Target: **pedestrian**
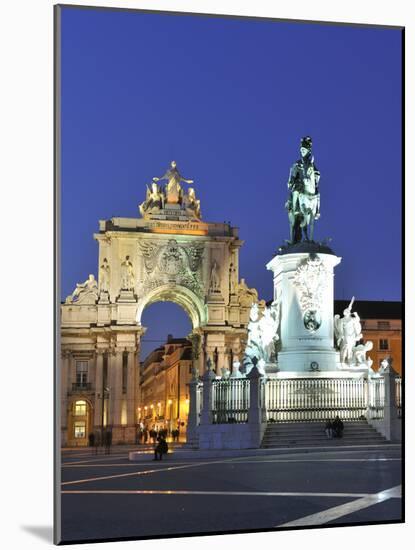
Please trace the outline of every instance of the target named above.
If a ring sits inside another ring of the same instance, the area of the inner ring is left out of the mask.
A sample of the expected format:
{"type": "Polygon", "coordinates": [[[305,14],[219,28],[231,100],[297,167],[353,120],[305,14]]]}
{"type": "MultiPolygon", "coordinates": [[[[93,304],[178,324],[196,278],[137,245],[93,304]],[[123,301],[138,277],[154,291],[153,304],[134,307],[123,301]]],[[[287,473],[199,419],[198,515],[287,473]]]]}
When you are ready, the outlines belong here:
{"type": "Polygon", "coordinates": [[[154,450],[154,460],[162,460],[162,458],[163,454],[167,454],[168,452],[168,445],[164,437],[160,436],[157,444],[154,450]]]}
{"type": "Polygon", "coordinates": [[[334,437],[338,438],[342,438],[343,431],[344,427],[344,425],[342,421],[339,417],[338,415],[337,415],[332,425],[334,434],[334,437]]]}
{"type": "Polygon", "coordinates": [[[88,436],[89,445],[91,448],[92,451],[95,443],[95,436],[93,432],[90,432],[88,436]]]}
{"type": "Polygon", "coordinates": [[[147,444],[148,439],[148,435],[149,435],[148,431],[146,427],[144,427],[143,432],[143,438],[144,444],[147,444]]]}
{"type": "Polygon", "coordinates": [[[111,429],[107,429],[105,433],[105,452],[106,454],[110,454],[112,441],[112,433],[111,429]]]}
{"type": "Polygon", "coordinates": [[[95,452],[96,456],[98,454],[98,450],[100,443],[100,434],[101,433],[97,432],[95,434],[95,452]]]}
{"type": "Polygon", "coordinates": [[[326,423],[325,427],[325,431],[327,438],[328,439],[332,439],[333,435],[333,428],[331,420],[329,419],[326,423]]]}

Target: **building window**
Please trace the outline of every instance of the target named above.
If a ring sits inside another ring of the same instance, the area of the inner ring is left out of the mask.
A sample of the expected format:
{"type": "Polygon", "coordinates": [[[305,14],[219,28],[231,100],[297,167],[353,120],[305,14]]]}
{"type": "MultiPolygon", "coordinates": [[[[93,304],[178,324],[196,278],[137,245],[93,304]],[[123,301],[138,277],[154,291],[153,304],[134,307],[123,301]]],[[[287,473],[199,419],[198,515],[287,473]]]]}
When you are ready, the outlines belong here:
{"type": "Polygon", "coordinates": [[[87,405],[86,401],[76,401],[74,405],[74,415],[77,416],[85,416],[87,413],[87,405]]]}
{"type": "Polygon", "coordinates": [[[377,324],[378,329],[381,330],[389,330],[390,328],[390,322],[388,321],[378,321],[377,324]]]}
{"type": "Polygon", "coordinates": [[[81,438],[85,438],[86,436],[86,425],[85,421],[76,421],[74,424],[74,438],[76,439],[81,438]]]}
{"type": "Polygon", "coordinates": [[[87,384],[88,374],[88,361],[76,361],[76,384],[79,386],[84,386],[87,384]]]}
{"type": "Polygon", "coordinates": [[[382,350],[388,350],[389,348],[389,344],[387,339],[380,339],[379,345],[379,349],[382,350]]]}

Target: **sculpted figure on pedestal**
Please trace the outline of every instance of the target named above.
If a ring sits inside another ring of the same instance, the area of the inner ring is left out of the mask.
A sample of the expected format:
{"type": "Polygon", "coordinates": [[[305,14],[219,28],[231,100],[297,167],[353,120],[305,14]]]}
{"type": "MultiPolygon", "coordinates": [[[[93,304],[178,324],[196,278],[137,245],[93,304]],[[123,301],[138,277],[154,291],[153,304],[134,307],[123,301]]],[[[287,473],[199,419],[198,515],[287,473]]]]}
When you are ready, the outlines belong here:
{"type": "Polygon", "coordinates": [[[252,358],[256,358],[261,369],[267,364],[271,362],[275,362],[275,347],[278,340],[279,340],[278,331],[280,319],[280,312],[279,303],[275,302],[269,307],[266,307],[261,315],[258,303],[254,303],[251,308],[250,314],[250,318],[248,326],[248,339],[245,351],[244,364],[253,363],[252,358]]]}
{"type": "Polygon", "coordinates": [[[163,180],[167,180],[166,193],[167,203],[173,204],[182,203],[183,193],[180,183],[182,181],[189,184],[193,184],[193,180],[183,178],[179,172],[175,161],[171,161],[171,166],[161,178],[155,177],[154,176],[153,181],[156,182],[163,180]]]}
{"type": "Polygon", "coordinates": [[[87,280],[83,283],[77,283],[76,287],[71,296],[66,297],[66,303],[71,303],[78,302],[82,300],[89,295],[94,301],[97,299],[99,294],[97,282],[93,274],[90,274],[87,280]]]}
{"type": "Polygon", "coordinates": [[[101,292],[108,292],[109,290],[110,274],[110,267],[106,258],[104,258],[103,263],[100,267],[99,277],[100,289],[101,292]]]}
{"type": "Polygon", "coordinates": [[[368,341],[363,344],[359,344],[353,347],[352,353],[353,353],[352,361],[354,365],[359,366],[367,366],[371,367],[373,362],[370,358],[366,358],[366,353],[373,349],[373,341],[368,341]]]}
{"type": "Polygon", "coordinates": [[[236,288],[236,281],[235,279],[236,271],[234,266],[233,263],[231,263],[229,269],[229,294],[235,294],[236,288]]]}
{"type": "Polygon", "coordinates": [[[263,357],[266,362],[275,361],[275,347],[279,337],[278,332],[280,320],[280,304],[277,302],[273,302],[270,306],[265,308],[264,311],[263,316],[260,321],[260,328],[262,337],[263,353],[263,357]]]}
{"type": "Polygon", "coordinates": [[[290,226],[290,241],[293,243],[301,241],[301,229],[305,240],[313,240],[314,225],[314,221],[320,217],[320,202],[319,185],[320,173],[316,167],[312,153],[312,140],[310,136],[305,136],[301,141],[300,153],[301,158],[295,162],[291,168],[288,183],[288,187],[290,195],[285,205],[288,211],[290,226]],[[310,235],[307,234],[309,229],[310,235]]]}
{"type": "Polygon", "coordinates": [[[200,205],[200,201],[196,197],[195,191],[193,187],[190,187],[187,194],[184,194],[183,203],[185,207],[187,212],[191,214],[196,220],[200,221],[201,217],[200,205]]]}
{"type": "Polygon", "coordinates": [[[352,315],[352,308],[354,300],[354,296],[348,307],[343,312],[343,319],[338,315],[334,315],[334,329],[335,335],[340,352],[340,359],[341,363],[350,365],[353,364],[353,350],[357,342],[362,339],[362,328],[359,315],[355,312],[352,315]]]}
{"type": "Polygon", "coordinates": [[[147,184],[146,200],[139,205],[139,209],[142,216],[145,217],[146,212],[150,212],[153,208],[160,209],[164,208],[164,202],[165,200],[163,191],[157,183],[153,182],[150,189],[147,184]]]}
{"type": "Polygon", "coordinates": [[[253,357],[255,357],[258,359],[262,358],[263,352],[262,337],[260,327],[260,313],[258,303],[254,302],[251,307],[249,320],[248,327],[248,340],[246,345],[245,352],[244,363],[251,362],[253,357]]]}
{"type": "Polygon", "coordinates": [[[209,286],[210,291],[216,292],[220,290],[220,279],[218,273],[218,265],[215,259],[212,265],[210,277],[210,288],[209,286]]]}
{"type": "Polygon", "coordinates": [[[254,288],[248,288],[244,278],[242,278],[237,286],[237,290],[238,298],[240,305],[244,307],[251,307],[253,303],[258,302],[258,291],[254,288]]]}
{"type": "Polygon", "coordinates": [[[126,290],[134,290],[134,277],[133,266],[129,258],[130,258],[127,254],[125,261],[121,265],[121,289],[126,290]]]}

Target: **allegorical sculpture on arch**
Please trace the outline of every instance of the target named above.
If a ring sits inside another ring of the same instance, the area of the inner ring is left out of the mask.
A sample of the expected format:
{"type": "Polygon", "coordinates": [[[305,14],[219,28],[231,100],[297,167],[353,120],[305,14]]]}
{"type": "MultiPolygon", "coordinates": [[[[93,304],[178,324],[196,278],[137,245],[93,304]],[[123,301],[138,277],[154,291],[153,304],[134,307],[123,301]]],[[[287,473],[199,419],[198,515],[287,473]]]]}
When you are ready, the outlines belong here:
{"type": "Polygon", "coordinates": [[[147,187],[146,200],[138,206],[141,214],[145,219],[150,218],[163,219],[163,214],[174,212],[180,217],[184,219],[188,218],[196,220],[201,220],[200,201],[196,197],[195,188],[189,187],[187,193],[181,185],[181,181],[188,184],[194,184],[193,180],[184,178],[178,170],[176,162],[172,161],[170,167],[162,177],[154,177],[151,185],[147,187]],[[167,180],[167,184],[164,187],[157,182],[167,180]]]}

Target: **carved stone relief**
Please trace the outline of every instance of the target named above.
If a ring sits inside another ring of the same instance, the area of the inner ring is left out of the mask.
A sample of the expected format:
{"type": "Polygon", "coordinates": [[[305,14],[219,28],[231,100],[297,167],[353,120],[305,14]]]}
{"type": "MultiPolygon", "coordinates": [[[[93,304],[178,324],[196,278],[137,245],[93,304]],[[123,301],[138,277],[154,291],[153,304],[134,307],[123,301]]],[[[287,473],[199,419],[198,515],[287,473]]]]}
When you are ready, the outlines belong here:
{"type": "Polygon", "coordinates": [[[203,245],[191,245],[183,244],[179,245],[175,239],[171,239],[166,243],[161,244],[150,241],[143,241],[139,243],[140,251],[144,261],[144,276],[140,290],[141,295],[158,287],[167,284],[173,284],[183,286],[190,289],[198,295],[203,295],[203,284],[200,270],[204,247],[203,245]]]}
{"type": "Polygon", "coordinates": [[[322,260],[316,255],[311,255],[300,264],[295,273],[293,283],[297,289],[297,293],[300,306],[303,316],[304,327],[308,330],[314,333],[320,327],[322,322],[321,315],[323,295],[327,282],[328,273],[322,260]]]}

